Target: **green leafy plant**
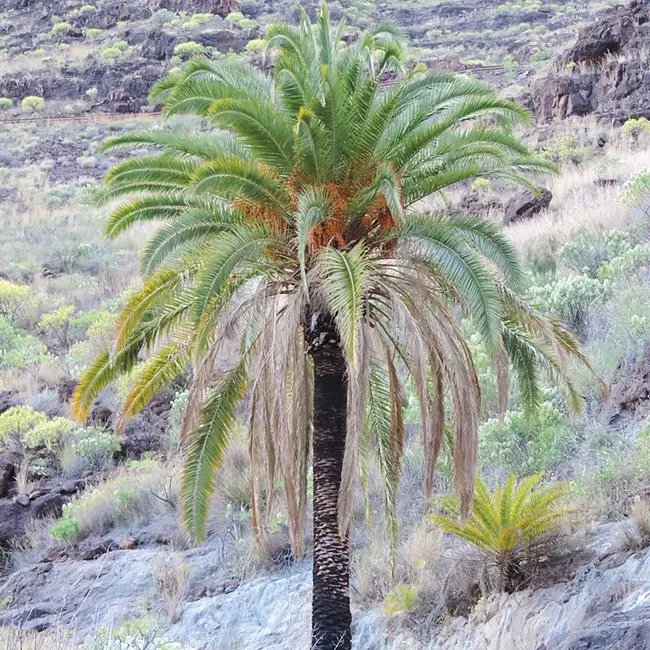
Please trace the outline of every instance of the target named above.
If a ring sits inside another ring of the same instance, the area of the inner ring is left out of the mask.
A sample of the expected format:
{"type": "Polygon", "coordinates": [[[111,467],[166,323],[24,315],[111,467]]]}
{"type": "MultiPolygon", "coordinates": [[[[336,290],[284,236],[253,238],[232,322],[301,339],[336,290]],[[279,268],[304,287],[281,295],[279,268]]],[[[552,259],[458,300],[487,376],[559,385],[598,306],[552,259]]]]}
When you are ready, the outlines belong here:
{"type": "Polygon", "coordinates": [[[71,518],[65,518],[57,522],[50,527],[49,533],[52,538],[58,541],[62,541],[70,543],[75,543],[79,536],[81,528],[80,523],[77,519],[71,518]]]}
{"type": "Polygon", "coordinates": [[[105,468],[111,460],[116,452],[120,450],[120,438],[114,434],[99,427],[85,427],[78,430],[75,436],[74,444],[74,448],[76,452],[86,463],[91,469],[98,470],[105,468]]]}
{"type": "Polygon", "coordinates": [[[625,182],[620,193],[620,199],[629,206],[638,206],[643,204],[647,201],[650,194],[650,169],[643,169],[633,174],[628,181],[625,182]]]}
{"type": "Polygon", "coordinates": [[[519,481],[514,474],[491,494],[482,479],[477,477],[473,507],[468,521],[464,523],[459,520],[459,506],[457,498],[449,497],[441,500],[442,507],[449,515],[431,515],[431,520],[445,531],[464,539],[479,549],[498,570],[498,585],[509,593],[525,585],[527,568],[535,558],[547,553],[554,544],[562,520],[570,511],[560,503],[566,494],[566,487],[562,484],[538,487],[543,476],[541,472],[519,481]]]}
{"type": "Polygon", "coordinates": [[[72,29],[72,25],[70,23],[63,21],[54,24],[51,30],[51,34],[55,39],[62,36],[66,36],[72,29]]]}
{"type": "Polygon", "coordinates": [[[21,102],[21,107],[23,112],[28,113],[36,113],[44,111],[45,107],[45,100],[43,97],[35,96],[26,96],[21,102]]]}
{"type": "Polygon", "coordinates": [[[23,432],[22,439],[24,446],[29,449],[35,449],[40,447],[44,447],[51,452],[55,452],[59,449],[61,445],[78,427],[76,423],[64,417],[56,417],[50,420],[42,421],[23,432]]]}
{"type": "Polygon", "coordinates": [[[394,588],[385,598],[383,608],[385,614],[392,615],[411,612],[414,608],[417,602],[418,596],[418,590],[415,585],[405,584],[397,584],[394,588]]]}
{"type": "Polygon", "coordinates": [[[638,143],[641,136],[650,134],[650,120],[644,117],[642,117],[635,119],[630,119],[625,122],[621,130],[622,136],[630,141],[634,144],[638,143]]]}
{"type": "Polygon", "coordinates": [[[181,58],[191,58],[191,57],[203,54],[206,52],[206,48],[201,44],[194,41],[190,41],[178,44],[174,48],[174,55],[181,58]]]}
{"type": "Polygon", "coordinates": [[[603,304],[612,298],[614,294],[614,287],[611,282],[589,277],[585,275],[577,275],[556,280],[550,284],[530,287],[529,293],[532,301],[544,310],[560,317],[573,329],[579,333],[584,333],[590,309],[595,305],[603,304]]]}
{"type": "Polygon", "coordinates": [[[0,97],[0,110],[4,111],[9,109],[13,107],[13,100],[9,98],[4,97],[0,97]]]}
{"type": "Polygon", "coordinates": [[[23,436],[34,428],[47,422],[47,418],[43,413],[39,413],[29,406],[16,406],[10,408],[0,415],[0,446],[5,446],[12,440],[18,443],[22,443],[23,436]]]}
{"type": "Polygon", "coordinates": [[[510,474],[527,475],[551,468],[554,463],[568,457],[573,443],[571,432],[565,421],[565,415],[548,403],[544,403],[538,409],[528,414],[521,411],[509,411],[501,418],[489,419],[481,428],[479,455],[482,463],[488,463],[510,474]]]}

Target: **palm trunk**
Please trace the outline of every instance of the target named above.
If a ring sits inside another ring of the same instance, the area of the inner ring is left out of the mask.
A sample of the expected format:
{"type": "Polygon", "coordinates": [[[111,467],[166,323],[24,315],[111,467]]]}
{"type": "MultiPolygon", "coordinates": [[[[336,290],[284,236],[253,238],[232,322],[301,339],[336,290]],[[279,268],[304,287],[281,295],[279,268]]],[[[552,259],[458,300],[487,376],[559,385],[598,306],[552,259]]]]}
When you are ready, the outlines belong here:
{"type": "Polygon", "coordinates": [[[314,488],[313,507],[313,539],[314,545],[312,619],[312,650],[351,650],[351,617],[349,591],[350,560],[348,539],[340,537],[338,523],[337,510],[346,436],[347,390],[347,378],[345,361],[336,335],[331,327],[326,327],[316,344],[312,335],[310,351],[314,364],[313,469],[314,488]]]}

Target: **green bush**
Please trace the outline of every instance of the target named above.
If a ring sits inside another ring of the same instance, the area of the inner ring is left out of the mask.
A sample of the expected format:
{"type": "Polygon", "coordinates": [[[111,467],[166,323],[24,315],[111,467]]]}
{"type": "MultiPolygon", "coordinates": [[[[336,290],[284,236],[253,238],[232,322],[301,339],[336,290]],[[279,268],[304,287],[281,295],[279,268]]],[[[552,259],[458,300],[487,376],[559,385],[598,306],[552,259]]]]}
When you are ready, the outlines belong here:
{"type": "Polygon", "coordinates": [[[540,63],[549,60],[551,56],[550,53],[544,50],[538,50],[531,55],[529,59],[531,63],[535,64],[536,63],[540,63]]]}
{"type": "Polygon", "coordinates": [[[103,34],[104,30],[99,28],[86,28],[84,31],[84,35],[87,39],[92,40],[93,40],[102,34],[103,34]]]}
{"type": "Polygon", "coordinates": [[[489,419],[481,428],[479,457],[483,466],[488,464],[498,467],[507,474],[525,475],[552,468],[553,464],[567,458],[574,444],[571,430],[566,426],[564,414],[548,403],[544,403],[534,414],[529,416],[521,411],[508,411],[502,419],[489,419]]]}
{"type": "Polygon", "coordinates": [[[31,313],[34,309],[36,302],[32,289],[29,286],[16,284],[4,279],[0,278],[0,317],[4,317],[11,325],[28,322],[31,317],[31,313]]]}
{"type": "Polygon", "coordinates": [[[63,441],[70,436],[79,427],[76,423],[64,417],[56,417],[50,420],[40,422],[22,434],[22,439],[24,446],[28,449],[35,449],[40,447],[44,447],[51,452],[57,452],[63,441]]]}
{"type": "Polygon", "coordinates": [[[168,23],[177,18],[176,14],[170,10],[164,9],[159,9],[154,12],[150,19],[153,24],[161,26],[168,23]]]}
{"type": "Polygon", "coordinates": [[[119,40],[112,43],[110,47],[117,49],[121,52],[123,53],[127,50],[129,46],[127,41],[121,40],[119,40]]]}
{"type": "Polygon", "coordinates": [[[619,196],[622,201],[628,205],[633,207],[638,205],[647,201],[650,196],[650,169],[645,169],[639,171],[632,175],[630,179],[624,184],[619,196]]]}
{"type": "Polygon", "coordinates": [[[71,320],[75,312],[75,307],[71,305],[60,307],[54,311],[42,315],[37,324],[37,328],[50,342],[54,347],[67,349],[70,344],[70,334],[71,320]]]}
{"type": "Polygon", "coordinates": [[[561,318],[578,333],[584,333],[590,308],[595,305],[603,304],[613,297],[613,286],[611,282],[589,277],[585,275],[579,275],[556,280],[549,284],[541,286],[534,286],[529,289],[529,296],[536,305],[545,311],[556,315],[561,318]]]}
{"type": "Polygon", "coordinates": [[[103,469],[113,457],[114,453],[120,450],[120,442],[117,436],[99,427],[86,427],[78,430],[75,437],[74,447],[76,452],[85,462],[91,468],[97,470],[103,469]]]}
{"type": "Polygon", "coordinates": [[[63,22],[58,22],[54,24],[51,30],[51,36],[55,37],[59,37],[67,35],[72,28],[72,26],[70,23],[62,21],[63,22]]]}
{"type": "Polygon", "coordinates": [[[393,615],[411,612],[414,608],[418,598],[418,590],[415,585],[405,584],[397,584],[393,590],[385,597],[383,610],[386,615],[393,615]]]}
{"type": "Polygon", "coordinates": [[[26,96],[21,102],[21,107],[23,112],[29,113],[33,113],[42,112],[45,108],[45,99],[41,97],[37,96],[26,96]]]}
{"type": "Polygon", "coordinates": [[[586,146],[581,144],[572,136],[564,136],[542,149],[540,154],[547,159],[561,165],[569,163],[576,165],[580,164],[591,155],[590,149],[586,146]]]}
{"type": "Polygon", "coordinates": [[[202,45],[193,41],[189,41],[184,43],[179,44],[174,47],[174,55],[183,58],[189,58],[193,56],[205,54],[207,49],[202,45]]]}
{"type": "Polygon", "coordinates": [[[639,269],[644,267],[650,264],[650,246],[646,245],[638,245],[606,262],[598,269],[596,274],[599,279],[604,280],[619,281],[624,280],[629,281],[639,269]]]}
{"type": "Polygon", "coordinates": [[[237,27],[241,29],[254,29],[259,24],[254,20],[250,19],[246,17],[240,12],[231,12],[226,18],[226,20],[237,27]]]}
{"type": "Polygon", "coordinates": [[[11,324],[4,316],[0,316],[0,370],[15,369],[21,370],[50,360],[46,346],[36,337],[25,333],[11,324]]]}
{"type": "Polygon", "coordinates": [[[114,60],[120,57],[124,53],[120,49],[113,47],[108,47],[102,51],[101,55],[102,59],[107,60],[114,60]]]}
{"type": "Polygon", "coordinates": [[[21,442],[25,434],[34,428],[47,422],[46,416],[42,413],[36,411],[32,408],[28,406],[16,406],[10,408],[0,415],[0,446],[5,446],[12,440],[16,442],[21,442]]]}
{"type": "Polygon", "coordinates": [[[213,14],[207,13],[200,13],[196,14],[193,14],[188,22],[183,26],[190,28],[198,27],[208,22],[214,18],[213,14]]]}
{"type": "Polygon", "coordinates": [[[630,119],[625,122],[621,130],[623,137],[629,140],[633,143],[637,143],[641,136],[650,134],[650,120],[644,117],[641,117],[637,119],[630,119]]]}
{"type": "Polygon", "coordinates": [[[605,262],[624,255],[632,248],[629,233],[616,230],[605,231],[599,239],[591,230],[583,230],[578,233],[558,251],[558,256],[570,268],[579,273],[586,273],[593,277],[597,271],[605,262]]]}
{"type": "Polygon", "coordinates": [[[13,107],[13,100],[9,98],[4,97],[0,97],[0,110],[7,110],[13,107]]]}
{"type": "Polygon", "coordinates": [[[245,47],[245,51],[252,53],[260,53],[265,51],[268,45],[268,41],[264,39],[254,39],[249,41],[245,47]]]}
{"type": "Polygon", "coordinates": [[[56,540],[71,543],[75,543],[80,535],[81,527],[79,520],[72,518],[65,518],[52,525],[49,531],[49,535],[56,540]]]}

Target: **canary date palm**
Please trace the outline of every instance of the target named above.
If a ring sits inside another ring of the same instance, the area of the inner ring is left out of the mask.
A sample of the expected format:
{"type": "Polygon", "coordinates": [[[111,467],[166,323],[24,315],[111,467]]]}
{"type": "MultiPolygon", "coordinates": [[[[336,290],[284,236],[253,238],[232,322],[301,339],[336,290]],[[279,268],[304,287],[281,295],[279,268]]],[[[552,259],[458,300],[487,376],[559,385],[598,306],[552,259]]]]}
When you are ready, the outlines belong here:
{"type": "Polygon", "coordinates": [[[402,385],[410,375],[419,394],[427,468],[426,489],[431,490],[434,469],[446,429],[453,438],[455,483],[464,513],[469,512],[474,486],[480,392],[472,357],[460,326],[461,318],[471,319],[494,355],[502,387],[507,384],[509,360],[520,383],[523,402],[532,408],[539,400],[540,367],[564,380],[574,401],[580,400],[565,370],[568,356],[582,356],[573,338],[556,323],[543,319],[517,297],[523,275],[511,246],[492,220],[423,209],[423,200],[467,179],[486,176],[525,183],[529,174],[549,170],[513,137],[514,125],[529,118],[525,111],[469,77],[430,73],[420,65],[405,73],[405,46],[400,31],[389,25],[376,25],[351,45],[342,41],[343,25],[332,25],[324,5],[314,25],[304,14],[299,26],[273,25],[267,29],[273,77],[240,62],[195,59],[154,86],[152,100],[162,103],[165,116],[191,115],[202,119],[174,118],[160,128],[110,139],[105,149],[150,150],[116,165],[107,175],[105,201],[116,202],[106,230],[111,238],[144,221],[161,224],[143,249],[143,288],[127,302],[118,320],[115,344],[95,361],[74,396],[77,416],[84,417],[101,391],[118,375],[135,372],[135,386],[123,405],[124,419],[142,409],[160,388],[191,367],[193,375],[181,433],[187,448],[182,493],[184,525],[198,542],[205,538],[207,513],[217,471],[232,432],[236,407],[248,395],[252,484],[252,522],[255,533],[262,536],[280,498],[287,510],[294,554],[303,554],[309,470],[313,470],[313,648],[326,650],[351,648],[348,530],[360,463],[370,448],[376,450],[384,477],[390,530],[395,533],[395,504],[404,433],[402,385]]]}

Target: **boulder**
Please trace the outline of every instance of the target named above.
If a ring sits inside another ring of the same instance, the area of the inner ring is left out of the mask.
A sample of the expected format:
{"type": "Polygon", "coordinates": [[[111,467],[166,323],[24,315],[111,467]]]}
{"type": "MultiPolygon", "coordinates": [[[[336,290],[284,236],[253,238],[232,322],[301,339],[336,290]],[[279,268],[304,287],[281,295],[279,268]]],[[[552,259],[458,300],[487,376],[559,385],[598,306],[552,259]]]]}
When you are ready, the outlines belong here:
{"type": "Polygon", "coordinates": [[[529,219],[544,209],[548,208],[553,197],[551,191],[545,188],[541,188],[536,192],[527,189],[519,192],[507,202],[504,212],[504,225],[509,225],[516,222],[529,219]]]}
{"type": "Polygon", "coordinates": [[[14,393],[10,391],[0,391],[0,414],[4,413],[8,409],[21,404],[22,403],[20,399],[16,397],[14,393]]]}

